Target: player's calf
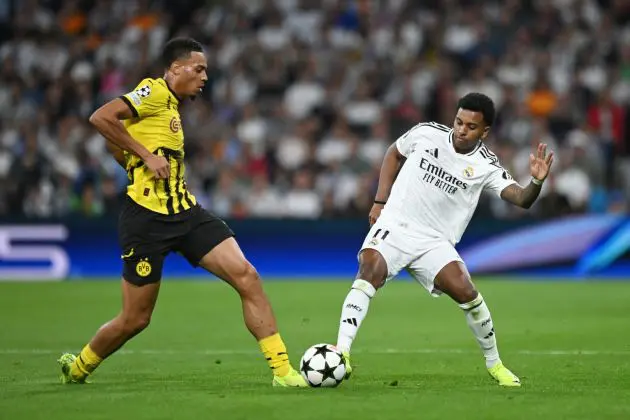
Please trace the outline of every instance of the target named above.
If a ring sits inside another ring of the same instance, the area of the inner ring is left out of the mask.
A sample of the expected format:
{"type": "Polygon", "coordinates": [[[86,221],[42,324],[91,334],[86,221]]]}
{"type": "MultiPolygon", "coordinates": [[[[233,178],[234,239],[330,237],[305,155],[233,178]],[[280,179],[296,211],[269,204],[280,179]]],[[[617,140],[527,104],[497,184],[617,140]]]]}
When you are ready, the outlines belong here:
{"type": "Polygon", "coordinates": [[[478,342],[486,361],[486,367],[491,368],[499,364],[500,361],[493,321],[489,310],[481,294],[477,292],[463,263],[456,261],[452,261],[442,268],[436,277],[435,282],[436,286],[458,303],[460,308],[463,310],[469,327],[478,342]]]}
{"type": "Polygon", "coordinates": [[[370,300],[374,297],[376,290],[371,283],[362,279],[358,279],[353,282],[352,287],[343,303],[338,334],[337,346],[340,351],[345,354],[349,354],[352,343],[356,337],[357,332],[366,316],[369,308],[370,300]]]}
{"type": "Polygon", "coordinates": [[[99,353],[106,357],[118,350],[122,345],[143,331],[149,326],[151,319],[151,313],[139,312],[125,313],[124,311],[101,328],[96,336],[91,343],[92,347],[99,353]]]}
{"type": "Polygon", "coordinates": [[[346,379],[350,376],[352,369],[349,364],[349,355],[352,344],[360,327],[368,312],[370,301],[376,293],[376,291],[384,285],[387,277],[387,265],[382,255],[377,251],[373,249],[364,249],[359,256],[359,273],[343,303],[338,334],[337,346],[344,356],[348,361],[346,379]]]}
{"type": "Polygon", "coordinates": [[[481,294],[478,294],[474,300],[458,305],[464,311],[468,326],[477,340],[486,360],[486,367],[490,368],[500,362],[494,327],[490,312],[481,294]]]}
{"type": "Polygon", "coordinates": [[[142,331],[149,325],[151,317],[159,291],[159,282],[146,284],[141,286],[132,284],[124,279],[122,281],[123,299],[123,307],[120,314],[100,328],[92,339],[82,350],[78,356],[69,357],[66,353],[59,360],[66,383],[82,383],[102,362],[106,358],[123,346],[126,342],[142,331]]]}
{"type": "Polygon", "coordinates": [[[269,300],[262,286],[262,281],[257,271],[253,265],[243,258],[241,261],[236,262],[226,270],[225,269],[221,276],[226,282],[232,286],[239,295],[241,300],[244,313],[244,319],[247,327],[253,336],[259,340],[277,333],[277,327],[275,317],[269,300]]]}
{"type": "Polygon", "coordinates": [[[238,293],[241,299],[244,319],[248,329],[258,341],[261,350],[275,377],[282,378],[275,382],[291,386],[306,386],[306,381],[295,378],[294,371],[290,364],[287,349],[278,331],[275,317],[270,303],[263,289],[261,279],[253,265],[246,259],[237,243],[233,237],[229,237],[221,242],[200,259],[199,265],[208,271],[216,275],[232,286],[238,293]]]}
{"type": "Polygon", "coordinates": [[[499,355],[495,330],[492,318],[489,310],[481,294],[477,293],[477,296],[471,301],[459,305],[464,312],[470,329],[477,340],[481,350],[485,358],[486,366],[490,375],[502,386],[515,387],[520,387],[520,382],[519,378],[503,365],[499,355]]]}

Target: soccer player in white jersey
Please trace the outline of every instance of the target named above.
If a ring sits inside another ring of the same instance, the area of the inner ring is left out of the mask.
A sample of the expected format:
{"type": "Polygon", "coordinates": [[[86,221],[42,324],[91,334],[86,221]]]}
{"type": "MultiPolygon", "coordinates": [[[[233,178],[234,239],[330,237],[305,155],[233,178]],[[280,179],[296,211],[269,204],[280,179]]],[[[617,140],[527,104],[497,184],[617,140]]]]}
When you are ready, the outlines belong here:
{"type": "Polygon", "coordinates": [[[546,154],[546,144],[539,144],[535,153],[530,155],[531,182],[523,188],[501,166],[496,156],[483,143],[495,118],[495,109],[491,98],[479,93],[470,93],[459,100],[453,128],[434,123],[421,123],[412,128],[389,147],[383,160],[377,193],[369,217],[371,228],[361,248],[358,257],[360,267],[355,281],[343,304],[338,335],[337,346],[347,360],[347,377],[352,371],[350,364],[350,349],[358,330],[367,314],[370,302],[378,289],[404,269],[433,295],[447,294],[460,306],[485,358],[488,372],[502,386],[520,386],[520,379],[503,365],[499,356],[491,314],[482,296],[475,287],[465,265],[454,246],[460,239],[476,208],[481,193],[485,188],[493,191],[504,200],[524,208],[529,208],[537,198],[553,161],[553,153],[546,154]]]}

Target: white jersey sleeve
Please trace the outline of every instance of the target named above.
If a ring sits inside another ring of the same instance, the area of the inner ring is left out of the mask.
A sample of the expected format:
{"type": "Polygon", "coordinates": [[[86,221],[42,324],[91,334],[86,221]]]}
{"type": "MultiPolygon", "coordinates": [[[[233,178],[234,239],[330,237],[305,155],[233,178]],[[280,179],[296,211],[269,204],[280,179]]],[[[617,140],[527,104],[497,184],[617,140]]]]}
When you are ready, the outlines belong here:
{"type": "Polygon", "coordinates": [[[421,139],[419,135],[419,128],[422,126],[419,124],[410,129],[396,140],[396,145],[398,150],[404,157],[408,158],[410,154],[414,152],[414,151],[421,139]]]}
{"type": "Polygon", "coordinates": [[[500,197],[503,190],[507,187],[511,185],[516,183],[516,182],[509,173],[508,171],[501,167],[497,167],[497,169],[490,173],[484,187],[489,190],[493,191],[500,197]]]}

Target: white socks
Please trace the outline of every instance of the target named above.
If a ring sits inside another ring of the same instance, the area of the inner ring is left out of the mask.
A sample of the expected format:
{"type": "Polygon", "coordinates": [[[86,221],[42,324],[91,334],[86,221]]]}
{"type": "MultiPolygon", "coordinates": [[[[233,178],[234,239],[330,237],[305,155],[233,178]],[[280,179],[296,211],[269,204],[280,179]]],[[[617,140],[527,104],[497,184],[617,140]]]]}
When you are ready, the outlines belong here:
{"type": "Polygon", "coordinates": [[[467,322],[469,326],[476,338],[480,346],[486,360],[486,367],[490,368],[500,361],[493,324],[489,310],[480,293],[476,298],[470,302],[458,305],[464,310],[467,322]]]}
{"type": "MultiPolygon", "coordinates": [[[[343,304],[340,321],[337,343],[338,349],[343,352],[349,352],[358,330],[367,314],[371,298],[375,295],[376,289],[367,281],[359,279],[354,282],[343,304]]],[[[458,305],[463,309],[469,326],[478,342],[486,360],[486,367],[491,368],[500,361],[491,315],[489,310],[480,293],[473,301],[458,305]]]]}
{"type": "Polygon", "coordinates": [[[348,294],[343,304],[338,334],[337,347],[341,352],[349,352],[353,341],[361,324],[367,313],[371,298],[376,294],[376,290],[369,282],[359,279],[354,281],[352,288],[348,294]]]}

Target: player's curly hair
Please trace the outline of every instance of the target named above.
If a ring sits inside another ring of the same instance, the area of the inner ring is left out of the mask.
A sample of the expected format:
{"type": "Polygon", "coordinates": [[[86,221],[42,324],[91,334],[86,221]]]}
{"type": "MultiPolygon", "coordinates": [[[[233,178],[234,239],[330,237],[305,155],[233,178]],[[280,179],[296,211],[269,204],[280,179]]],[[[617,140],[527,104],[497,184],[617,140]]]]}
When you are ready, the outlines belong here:
{"type": "Polygon", "coordinates": [[[457,106],[457,109],[465,109],[471,111],[482,113],[486,125],[491,126],[494,122],[496,112],[494,104],[491,98],[484,94],[476,92],[469,93],[459,99],[457,106]]]}
{"type": "Polygon", "coordinates": [[[181,58],[188,58],[192,52],[203,52],[203,46],[197,41],[191,38],[173,38],[166,43],[162,52],[162,63],[166,68],[170,67],[172,63],[181,58]]]}

